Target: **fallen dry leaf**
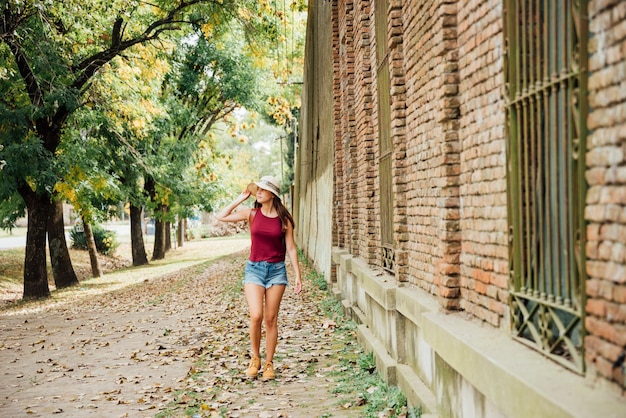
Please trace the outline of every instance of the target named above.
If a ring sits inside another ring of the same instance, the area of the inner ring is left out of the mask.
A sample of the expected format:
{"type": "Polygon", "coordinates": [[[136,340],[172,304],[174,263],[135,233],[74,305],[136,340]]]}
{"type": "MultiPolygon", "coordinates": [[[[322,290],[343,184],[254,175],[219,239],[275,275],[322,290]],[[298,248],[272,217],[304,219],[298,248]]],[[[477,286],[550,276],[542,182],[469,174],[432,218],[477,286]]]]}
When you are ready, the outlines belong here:
{"type": "MultiPolygon", "coordinates": [[[[85,416],[85,409],[97,410],[99,416],[126,416],[149,417],[166,408],[175,416],[186,416],[187,407],[217,416],[225,409],[230,417],[247,416],[283,417],[333,415],[349,417],[360,415],[350,394],[331,394],[335,379],[330,375],[339,371],[336,355],[339,346],[352,344],[355,337],[338,334],[336,321],[325,317],[321,307],[322,294],[310,290],[296,297],[289,287],[281,305],[279,320],[279,340],[274,363],[278,379],[272,382],[245,378],[244,372],[249,361],[248,310],[241,286],[241,278],[247,254],[246,250],[216,261],[169,270],[148,266],[143,274],[152,274],[147,281],[135,277],[131,285],[121,286],[112,279],[97,279],[94,283],[110,280],[115,290],[63,304],[52,305],[44,310],[3,317],[0,326],[3,339],[0,352],[12,372],[13,393],[28,397],[31,376],[37,376],[39,393],[51,393],[37,407],[37,414],[45,415],[63,410],[63,416],[74,418],[85,416]],[[22,351],[23,347],[36,348],[34,354],[22,351]],[[70,395],[59,396],[60,386],[70,395]]],[[[16,416],[24,412],[8,409],[20,404],[8,398],[0,401],[0,409],[16,416]]],[[[202,257],[219,253],[230,241],[222,241],[210,249],[202,249],[202,257]]],[[[80,291],[72,290],[68,295],[78,299],[80,291]]],[[[300,266],[305,276],[308,267],[300,266]]],[[[314,285],[305,281],[305,287],[314,285]]]]}

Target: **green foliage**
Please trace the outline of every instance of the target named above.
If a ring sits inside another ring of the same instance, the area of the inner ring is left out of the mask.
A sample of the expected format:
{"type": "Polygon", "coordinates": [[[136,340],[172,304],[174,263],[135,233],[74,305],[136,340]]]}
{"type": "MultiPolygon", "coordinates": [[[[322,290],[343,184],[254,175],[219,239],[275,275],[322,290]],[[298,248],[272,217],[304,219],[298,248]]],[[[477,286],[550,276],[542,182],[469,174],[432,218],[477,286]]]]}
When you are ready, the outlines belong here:
{"type": "MultiPolygon", "coordinates": [[[[8,169],[2,170],[2,183],[8,191],[0,190],[0,199],[12,193],[27,182],[33,191],[50,193],[60,177],[55,152],[62,140],[61,133],[71,115],[78,110],[98,103],[99,94],[92,95],[98,78],[103,79],[116,66],[110,66],[119,55],[129,60],[153,61],[141,46],[151,46],[152,40],[161,39],[160,47],[168,48],[168,41],[184,38],[194,28],[213,28],[206,33],[218,34],[233,26],[232,22],[240,22],[242,33],[241,39],[251,39],[250,34],[263,29],[268,34],[257,33],[254,39],[260,46],[262,39],[271,39],[269,21],[263,16],[273,10],[263,10],[257,1],[248,0],[198,1],[184,3],[162,0],[150,4],[134,0],[90,1],[68,0],[61,2],[7,0],[3,5],[3,24],[0,31],[0,123],[5,159],[8,169]]],[[[143,83],[137,84],[128,75],[118,78],[117,83],[105,84],[111,89],[124,85],[126,93],[140,92],[144,81],[160,82],[159,77],[142,72],[143,83]]],[[[249,79],[242,77],[229,84],[234,87],[249,79]]],[[[117,102],[107,102],[111,110],[117,102]]],[[[129,119],[131,129],[136,119],[129,119]]],[[[129,127],[119,126],[121,132],[129,127]]],[[[127,111],[116,112],[128,116],[127,111]]]]}
{"type": "Polygon", "coordinates": [[[25,215],[25,208],[23,199],[16,193],[11,194],[13,195],[9,195],[7,199],[0,206],[0,229],[4,229],[9,230],[13,229],[17,220],[25,215]]]}
{"type": "Polygon", "coordinates": [[[315,270],[313,270],[309,273],[308,277],[316,287],[320,290],[324,291],[328,290],[327,282],[326,281],[324,275],[320,273],[315,270]]]}
{"type": "Polygon", "coordinates": [[[358,397],[355,403],[365,405],[365,416],[373,418],[379,417],[383,412],[385,417],[391,417],[406,416],[407,412],[407,402],[405,397],[397,387],[387,385],[380,377],[376,371],[376,366],[373,354],[359,351],[355,359],[355,354],[348,352],[342,360],[342,374],[338,375],[340,384],[334,389],[334,393],[349,393],[358,392],[358,397]]]}
{"type": "MultiPolygon", "coordinates": [[[[267,0],[197,0],[185,2],[162,0],[147,2],[136,0],[32,0],[5,0],[2,4],[2,23],[0,29],[0,166],[0,225],[9,226],[23,213],[26,202],[35,214],[46,197],[58,197],[70,202],[86,220],[96,222],[108,216],[108,208],[121,201],[154,211],[160,219],[188,216],[198,209],[211,210],[224,187],[215,173],[215,161],[230,161],[230,156],[222,156],[208,137],[216,122],[240,107],[261,108],[267,96],[289,95],[288,105],[279,107],[289,110],[299,97],[299,83],[284,83],[286,74],[302,72],[301,58],[304,27],[301,22],[306,2],[301,0],[280,3],[267,0]],[[262,76],[259,69],[268,67],[273,63],[273,76],[262,76]],[[281,53],[290,38],[292,47],[281,53]],[[280,85],[296,87],[283,90],[280,85]],[[202,141],[208,145],[200,152],[202,141]]],[[[25,276],[34,283],[43,269],[25,265],[25,276]]],[[[38,248],[46,243],[30,243],[38,248]]],[[[280,111],[281,118],[290,112],[280,111]]]]}
{"type": "MultiPolygon", "coordinates": [[[[340,301],[333,297],[328,291],[329,290],[328,285],[323,274],[315,270],[311,270],[306,274],[306,279],[310,281],[313,287],[313,290],[321,292],[327,295],[327,297],[323,298],[321,302],[321,308],[324,313],[324,315],[338,322],[343,323],[343,326],[351,329],[353,324],[343,318],[343,307],[340,301]]],[[[304,255],[300,251],[299,256],[301,263],[308,269],[309,267],[309,262],[304,255]]]]}
{"type": "MultiPolygon", "coordinates": [[[[389,417],[405,417],[416,418],[421,416],[421,409],[408,408],[406,398],[397,387],[387,385],[376,371],[376,361],[373,353],[366,353],[361,346],[356,351],[352,345],[341,348],[340,359],[341,365],[333,374],[339,384],[333,389],[333,393],[358,394],[352,406],[364,406],[364,417],[373,418],[382,416],[389,417]]],[[[348,333],[352,339],[356,326],[355,322],[344,318],[342,304],[326,289],[322,289],[322,283],[326,284],[323,275],[313,269],[305,276],[317,289],[328,294],[321,302],[322,310],[326,316],[336,322],[336,333],[348,333]]],[[[310,269],[310,262],[299,248],[298,253],[300,263],[310,269]]]]}
{"type": "MultiPolygon", "coordinates": [[[[113,254],[119,245],[116,232],[108,230],[99,225],[92,225],[92,231],[97,251],[105,255],[109,255],[113,254]]],[[[75,225],[70,231],[70,238],[72,242],[72,248],[83,250],[87,250],[87,245],[85,235],[82,226],[75,225]]]]}
{"type": "Polygon", "coordinates": [[[321,302],[321,307],[325,315],[336,320],[339,318],[343,317],[343,308],[341,302],[331,296],[328,297],[321,302]]]}
{"type": "Polygon", "coordinates": [[[310,266],[310,262],[306,255],[302,249],[303,248],[298,248],[297,251],[298,255],[298,259],[301,264],[305,267],[309,268],[310,266]]]}
{"type": "Polygon", "coordinates": [[[269,124],[256,113],[238,110],[228,121],[216,124],[214,131],[216,146],[221,150],[222,158],[218,159],[214,165],[215,173],[220,184],[224,185],[224,191],[220,190],[215,196],[215,205],[220,208],[232,201],[233,196],[241,192],[247,185],[251,181],[259,179],[263,175],[273,175],[281,179],[281,148],[285,133],[281,127],[269,124]]]}
{"type": "Polygon", "coordinates": [[[81,111],[74,114],[66,130],[65,139],[59,147],[57,154],[58,167],[61,179],[55,186],[55,190],[66,201],[73,205],[82,218],[86,219],[91,223],[96,223],[110,218],[116,215],[119,210],[119,202],[124,200],[124,193],[120,186],[118,174],[114,168],[114,160],[105,149],[108,143],[96,134],[95,130],[81,127],[98,126],[95,119],[87,112],[81,111]]]}
{"type": "Polygon", "coordinates": [[[365,371],[371,375],[376,369],[376,365],[375,358],[373,353],[361,353],[357,360],[357,364],[361,371],[365,371]]]}
{"type": "Polygon", "coordinates": [[[211,211],[215,204],[214,196],[220,194],[225,187],[223,180],[217,173],[218,167],[223,160],[228,165],[232,158],[217,149],[215,135],[211,132],[216,124],[223,122],[236,109],[242,107],[254,108],[260,106],[260,71],[245,52],[241,27],[234,26],[227,31],[223,30],[209,40],[200,33],[196,33],[180,44],[175,51],[170,62],[171,69],[165,77],[159,100],[166,112],[156,119],[151,134],[153,140],[151,166],[160,168],[151,172],[155,180],[170,192],[167,205],[184,216],[193,214],[189,209],[195,207],[211,211]]]}
{"type": "Polygon", "coordinates": [[[196,118],[218,120],[232,111],[233,105],[253,109],[260,106],[260,69],[255,66],[252,58],[245,53],[241,30],[235,27],[218,38],[208,39],[199,34],[179,46],[173,55],[172,70],[166,79],[167,86],[172,89],[174,94],[196,118]]]}
{"type": "MultiPolygon", "coordinates": [[[[214,123],[237,107],[260,108],[271,87],[274,95],[280,94],[272,77],[261,77],[260,68],[273,60],[277,63],[274,73],[278,79],[302,70],[299,60],[302,55],[305,1],[297,0],[282,4],[252,0],[201,0],[181,7],[176,1],[160,0],[153,4],[133,0],[41,2],[8,1],[5,6],[6,34],[0,33],[0,121],[4,146],[0,160],[6,160],[7,166],[0,174],[0,198],[10,195],[27,180],[35,191],[50,193],[60,179],[67,180],[68,167],[56,159],[55,148],[67,141],[80,147],[82,142],[70,138],[91,137],[104,146],[94,147],[74,162],[94,163],[100,153],[109,154],[103,147],[125,148],[130,157],[126,164],[151,169],[154,179],[181,198],[180,210],[197,204],[206,205],[215,187],[195,182],[196,188],[189,188],[197,175],[179,164],[173,164],[167,157],[178,156],[177,161],[192,162],[191,155],[214,123]],[[156,57],[172,56],[171,71],[165,79],[156,57]],[[74,125],[57,144],[56,136],[68,122],[74,125]],[[160,49],[151,48],[151,40],[161,38],[160,49]],[[158,142],[141,144],[147,133],[158,142]],[[17,62],[16,54],[24,57],[29,69],[17,62]],[[183,137],[190,137],[192,144],[180,144],[183,137]],[[98,131],[103,132],[113,140],[104,141],[98,131]],[[100,116],[85,118],[91,112],[100,116]],[[158,98],[155,87],[162,89],[158,98]]],[[[93,197],[78,197],[73,203],[80,208],[93,203],[93,197]]],[[[200,177],[213,174],[207,165],[200,177]]],[[[92,165],[80,169],[89,177],[92,165]]],[[[118,176],[125,181],[140,175],[118,176]]]]}

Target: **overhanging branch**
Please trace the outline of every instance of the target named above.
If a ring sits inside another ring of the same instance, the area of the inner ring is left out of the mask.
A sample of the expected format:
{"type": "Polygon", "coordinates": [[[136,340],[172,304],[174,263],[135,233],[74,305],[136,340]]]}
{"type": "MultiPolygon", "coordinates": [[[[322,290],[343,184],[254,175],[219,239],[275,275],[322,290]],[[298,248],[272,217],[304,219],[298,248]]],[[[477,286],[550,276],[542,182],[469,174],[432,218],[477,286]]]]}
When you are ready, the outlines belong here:
{"type": "Polygon", "coordinates": [[[3,13],[0,23],[0,41],[6,43],[14,57],[19,72],[25,84],[26,90],[33,106],[40,106],[43,102],[43,93],[36,79],[25,53],[24,53],[18,40],[15,35],[16,28],[20,25],[20,23],[34,14],[14,14],[10,8],[6,7],[3,13]]]}
{"type": "Polygon", "coordinates": [[[79,74],[72,87],[80,91],[96,72],[121,52],[135,45],[155,40],[164,32],[178,30],[184,25],[194,25],[200,21],[195,21],[180,19],[176,18],[182,11],[191,6],[201,3],[207,0],[192,0],[190,1],[182,1],[179,5],[168,12],[167,16],[154,22],[147,27],[141,35],[133,39],[123,41],[123,25],[124,21],[121,17],[116,20],[112,29],[112,35],[111,46],[107,49],[87,58],[72,68],[73,73],[79,74]]]}

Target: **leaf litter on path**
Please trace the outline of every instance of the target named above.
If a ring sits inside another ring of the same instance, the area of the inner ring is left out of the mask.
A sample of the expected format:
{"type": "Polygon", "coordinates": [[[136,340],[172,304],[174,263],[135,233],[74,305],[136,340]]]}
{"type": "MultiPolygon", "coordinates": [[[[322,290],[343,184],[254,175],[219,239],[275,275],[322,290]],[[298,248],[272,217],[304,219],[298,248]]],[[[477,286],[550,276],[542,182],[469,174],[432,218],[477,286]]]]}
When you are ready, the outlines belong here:
{"type": "MultiPolygon", "coordinates": [[[[334,321],[324,316],[320,302],[324,295],[312,289],[313,284],[305,280],[303,293],[295,295],[291,286],[285,293],[279,316],[279,341],[274,361],[277,379],[269,382],[246,379],[244,373],[249,361],[248,312],[240,283],[248,250],[244,249],[216,261],[192,264],[143,281],[136,280],[126,287],[117,285],[114,290],[84,299],[73,297],[72,303],[53,303],[48,307],[2,317],[1,325],[0,360],[4,366],[3,377],[4,383],[0,388],[0,410],[4,416],[48,416],[52,414],[68,417],[101,416],[114,417],[185,416],[192,411],[196,416],[267,417],[359,416],[355,394],[332,394],[336,383],[332,375],[338,368],[337,353],[347,345],[354,344],[353,336],[337,335],[334,321]]],[[[211,254],[212,246],[208,240],[206,254],[211,254]]]]}

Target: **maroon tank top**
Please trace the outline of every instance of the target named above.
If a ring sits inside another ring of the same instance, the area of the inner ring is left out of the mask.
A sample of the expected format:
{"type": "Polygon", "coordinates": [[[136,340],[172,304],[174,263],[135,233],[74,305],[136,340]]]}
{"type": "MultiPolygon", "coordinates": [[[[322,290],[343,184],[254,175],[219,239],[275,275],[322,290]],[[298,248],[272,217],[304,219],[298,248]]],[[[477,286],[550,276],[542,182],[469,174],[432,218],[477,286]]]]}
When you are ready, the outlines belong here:
{"type": "Polygon", "coordinates": [[[251,248],[249,260],[253,262],[265,261],[274,263],[285,261],[286,250],[284,232],[283,234],[281,221],[279,217],[273,218],[266,217],[262,212],[260,208],[258,208],[252,222],[251,229],[251,248]]]}

